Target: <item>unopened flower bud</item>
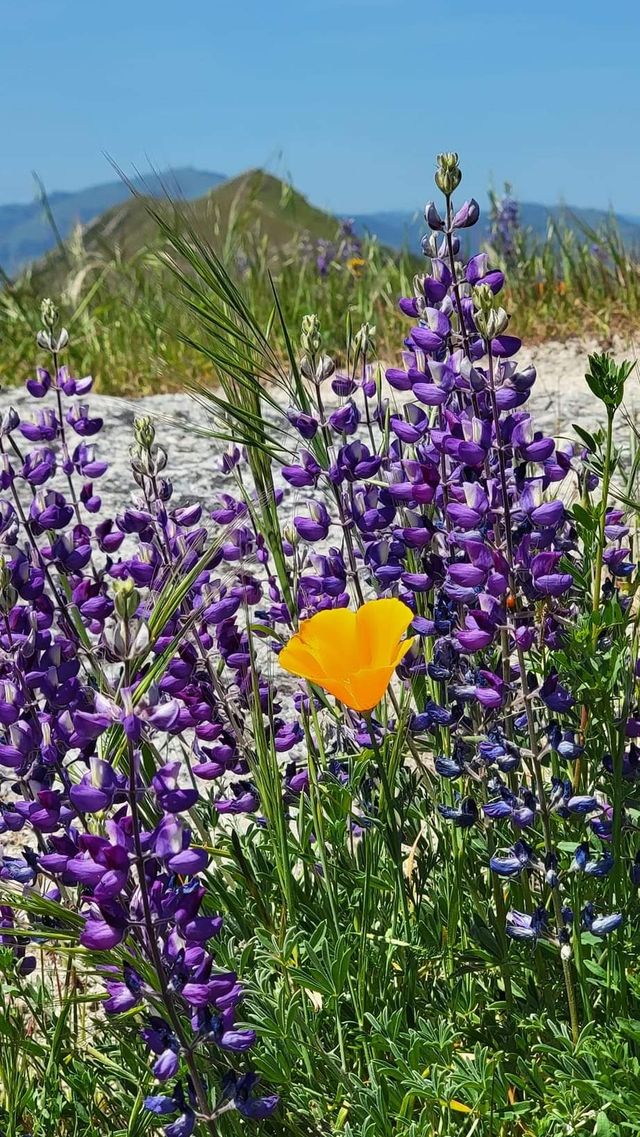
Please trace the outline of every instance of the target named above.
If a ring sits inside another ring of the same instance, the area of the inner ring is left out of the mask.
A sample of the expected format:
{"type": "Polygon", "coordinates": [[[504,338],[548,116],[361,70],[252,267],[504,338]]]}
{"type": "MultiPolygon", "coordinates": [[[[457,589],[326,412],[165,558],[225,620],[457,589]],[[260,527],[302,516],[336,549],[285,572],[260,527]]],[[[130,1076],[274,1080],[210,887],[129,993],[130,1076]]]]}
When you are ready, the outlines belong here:
{"type": "Polygon", "coordinates": [[[427,278],[422,274],[416,274],[413,279],[413,287],[415,311],[417,312],[417,316],[420,317],[427,306],[425,295],[425,281],[427,278]]]}
{"type": "Polygon", "coordinates": [[[499,307],[493,312],[494,322],[494,329],[492,333],[492,337],[503,335],[508,326],[510,318],[508,314],[504,308],[499,307]]]}
{"type": "Polygon", "coordinates": [[[435,234],[426,234],[421,241],[422,252],[425,257],[433,258],[438,256],[438,241],[435,234]]]}
{"type": "Polygon", "coordinates": [[[473,198],[464,202],[461,208],[457,210],[453,218],[452,224],[453,228],[463,228],[475,225],[479,218],[480,214],[480,208],[478,202],[473,198]]]}
{"type": "Polygon", "coordinates": [[[304,316],[302,320],[301,343],[304,352],[312,356],[318,353],[322,344],[320,329],[320,323],[318,317],[314,314],[309,314],[304,316]]]}
{"type": "Polygon", "coordinates": [[[145,652],[148,647],[150,640],[148,625],[143,621],[133,619],[125,623],[119,622],[113,627],[106,629],[104,633],[104,641],[110,658],[115,661],[124,661],[133,659],[145,652]]]}
{"type": "Polygon", "coordinates": [[[114,594],[116,613],[124,620],[129,620],[135,613],[138,607],[140,600],[140,596],[131,578],[125,578],[127,579],[114,581],[114,594]]]}
{"type": "Polygon", "coordinates": [[[58,312],[53,302],[49,297],[42,300],[41,307],[41,318],[44,325],[50,330],[54,327],[58,319],[58,312]]]}
{"type": "Polygon", "coordinates": [[[503,308],[499,308],[486,312],[481,312],[474,315],[475,322],[479,332],[487,340],[491,340],[501,335],[505,332],[509,322],[509,316],[503,308]]]}
{"type": "Polygon", "coordinates": [[[69,341],[68,331],[63,327],[57,336],[51,329],[41,330],[37,333],[36,340],[39,347],[52,353],[57,353],[63,350],[68,345],[69,341]]]}
{"type": "Polygon", "coordinates": [[[7,614],[14,607],[17,597],[15,590],[11,584],[11,573],[4,557],[0,556],[0,609],[7,614]]]}
{"type": "Polygon", "coordinates": [[[335,362],[327,355],[320,356],[320,358],[316,366],[314,376],[316,383],[319,383],[331,377],[331,376],[335,371],[335,362]]]}
{"type": "Polygon", "coordinates": [[[312,361],[308,356],[304,355],[300,360],[299,365],[300,371],[303,376],[308,379],[313,380],[315,379],[315,370],[312,361]]]}
{"type": "Polygon", "coordinates": [[[9,407],[0,417],[0,437],[6,437],[18,426],[20,421],[18,414],[14,407],[9,407]]]}
{"type": "Polygon", "coordinates": [[[134,423],[134,432],[136,441],[139,446],[146,450],[150,450],[155,440],[155,430],[150,416],[140,416],[135,418],[134,423]]]}
{"type": "Polygon", "coordinates": [[[154,463],[154,467],[156,474],[166,468],[168,461],[168,454],[166,449],[160,445],[154,445],[152,449],[151,454],[154,463]]]}
{"type": "Polygon", "coordinates": [[[474,320],[478,330],[485,340],[490,340],[504,333],[509,323],[509,317],[504,308],[498,306],[498,302],[491,288],[485,284],[481,284],[473,289],[472,296],[474,307],[474,320]]]}
{"type": "Polygon", "coordinates": [[[485,284],[480,284],[472,290],[472,297],[475,310],[487,313],[493,309],[495,301],[493,292],[489,286],[485,284]]]}
{"type": "Polygon", "coordinates": [[[295,527],[291,522],[283,527],[283,538],[285,542],[294,547],[298,545],[300,539],[297,531],[295,527]]]}
{"type": "Polygon", "coordinates": [[[459,166],[458,154],[454,152],[439,154],[437,160],[437,168],[435,176],[435,182],[438,187],[447,197],[453,193],[460,183],[462,176],[459,166]]]}
{"type": "Polygon", "coordinates": [[[365,322],[355,334],[354,341],[356,348],[363,354],[369,354],[375,350],[376,327],[365,322]]]}
{"type": "Polygon", "coordinates": [[[223,455],[221,464],[223,473],[228,474],[237,466],[241,459],[241,453],[239,447],[233,443],[229,443],[225,452],[223,455]]]}

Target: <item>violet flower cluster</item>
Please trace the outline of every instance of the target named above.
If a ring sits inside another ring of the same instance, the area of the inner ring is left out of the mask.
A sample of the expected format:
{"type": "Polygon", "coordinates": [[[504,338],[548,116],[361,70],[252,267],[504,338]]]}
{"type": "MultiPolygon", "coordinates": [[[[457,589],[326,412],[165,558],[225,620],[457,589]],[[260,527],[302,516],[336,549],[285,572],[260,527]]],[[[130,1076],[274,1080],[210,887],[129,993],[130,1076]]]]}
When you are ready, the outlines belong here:
{"type": "MultiPolygon", "coordinates": [[[[299,617],[373,596],[398,596],[413,609],[416,642],[398,671],[420,700],[411,723],[414,750],[436,751],[434,770],[443,779],[440,816],[461,830],[495,830],[499,845],[487,859],[493,875],[512,884],[512,896],[538,906],[507,913],[506,933],[516,940],[551,938],[570,959],[569,940],[585,931],[603,937],[622,924],[621,911],[607,912],[605,887],[574,914],[567,900],[574,874],[582,874],[592,889],[612,871],[612,808],[607,798],[606,756],[596,772],[597,789],[583,792],[579,773],[583,744],[580,704],[554,663],[585,605],[576,578],[581,564],[576,523],[567,502],[587,498],[599,486],[588,449],[556,441],[535,426],[527,406],[537,373],[516,361],[521,342],[508,331],[509,316],[499,302],[505,276],[483,252],[461,262],[460,233],[478,222],[480,208],[473,198],[454,208],[452,196],[462,177],[455,155],[442,155],[435,179],[446,200],[443,214],[431,201],[424,212],[431,232],[422,241],[428,269],[414,278],[414,294],[399,301],[409,322],[400,366],[386,368],[387,396],[379,369],[371,365],[373,333],[366,325],[358,335],[355,364],[343,374],[323,352],[318,319],[304,319],[302,372],[310,383],[312,407],[291,406],[287,417],[301,439],[298,455],[281,470],[295,494],[294,516],[285,540],[299,617]],[[557,852],[559,841],[575,840],[573,860],[557,852]]],[[[603,599],[614,594],[624,608],[620,585],[636,569],[628,542],[629,528],[620,509],[606,509],[603,599]]],[[[266,623],[289,622],[290,615],[278,603],[260,613],[266,623]]],[[[635,733],[636,703],[629,710],[628,732],[635,733]]],[[[625,759],[625,769],[636,761],[633,742],[625,759]]]]}
{"type": "MultiPolygon", "coordinates": [[[[255,1075],[232,1064],[256,1043],[255,1032],[237,1025],[243,990],[235,972],[218,966],[213,945],[223,925],[207,898],[208,853],[192,822],[207,780],[248,773],[230,697],[222,699],[210,651],[218,646],[236,676],[238,707],[247,694],[248,659],[232,613],[261,592],[250,576],[228,589],[215,570],[231,553],[231,544],[212,537],[202,522],[202,505],[172,508],[165,452],[156,442],[150,420],[137,420],[131,465],[139,496],[115,518],[101,518],[100,479],[107,470],[92,441],[103,425],[84,401],[92,379],[75,379],[58,358],[69,340],[50,302],[44,302],[40,343],[53,362],[26,385],[41,407],[27,420],[8,408],[1,423],[0,578],[0,831],[13,849],[0,856],[0,882],[57,904],[62,926],[66,909],[82,916],[81,947],[96,954],[108,995],[103,1008],[111,1016],[137,1008],[141,1035],[151,1055],[153,1074],[169,1089],[147,1100],[149,1110],[178,1117],[168,1121],[168,1137],[192,1133],[198,1117],[211,1126],[219,1112],[234,1108],[247,1117],[264,1118],[276,1108],[277,1097],[257,1093],[255,1075]],[[192,756],[190,774],[175,744],[183,738],[192,756]]],[[[21,921],[8,902],[2,905],[2,943],[13,945],[20,972],[27,975],[34,962],[13,930],[21,921]]],[[[255,808],[258,802],[248,781],[244,793],[214,801],[219,813],[255,808]]],[[[227,528],[239,550],[246,538],[236,518],[227,528]]],[[[34,944],[46,943],[46,930],[33,912],[34,944]]],[[[295,734],[295,727],[281,727],[279,737],[295,734]]]]}
{"type": "Polygon", "coordinates": [[[513,196],[511,186],[506,182],[503,195],[499,196],[492,194],[491,199],[489,236],[491,245],[502,259],[508,262],[515,252],[516,239],[520,229],[520,214],[518,202],[513,196]]]}
{"type": "Polygon", "coordinates": [[[299,240],[296,256],[304,263],[314,263],[318,274],[322,278],[329,276],[332,265],[340,265],[356,271],[363,265],[363,248],[361,239],[355,231],[353,219],[342,219],[334,241],[323,238],[314,239],[309,233],[304,233],[299,240]]]}
{"type": "MultiPolygon", "coordinates": [[[[261,525],[261,491],[250,488],[251,458],[233,443],[221,461],[227,484],[207,514],[202,503],[175,507],[165,453],[148,418],[137,420],[131,458],[137,498],[114,517],[102,517],[99,483],[107,468],[91,441],[103,425],[84,401],[92,381],[75,379],[59,359],[68,339],[46,302],[39,343],[52,359],[27,385],[39,408],[28,422],[9,409],[0,422],[0,765],[6,785],[0,807],[0,830],[22,849],[1,858],[0,882],[42,895],[82,915],[81,947],[101,955],[108,1014],[135,1013],[161,1090],[146,1102],[177,1137],[231,1109],[257,1119],[273,1113],[278,1099],[260,1091],[242,1056],[257,1039],[241,1022],[242,985],[235,972],[216,964],[216,946],[225,929],[207,894],[210,823],[269,825],[259,754],[274,756],[279,801],[289,814],[310,790],[308,741],[320,701],[273,681],[273,654],[304,617],[378,596],[398,596],[413,610],[413,642],[389,697],[395,715],[365,721],[347,710],[334,730],[327,773],[349,788],[353,801],[350,835],[365,839],[377,807],[373,774],[353,787],[345,752],[379,746],[403,722],[411,761],[427,766],[436,827],[484,853],[483,869],[507,903],[505,934],[534,946],[542,937],[559,948],[565,974],[582,934],[607,937],[624,919],[606,888],[620,868],[615,841],[624,817],[618,777],[637,777],[640,713],[633,686],[623,712],[624,754],[601,753],[596,776],[584,785],[585,721],[562,654],[585,604],[578,533],[571,498],[586,501],[599,484],[589,448],[560,444],[535,426],[527,409],[536,371],[517,363],[520,341],[508,332],[508,316],[500,302],[505,277],[484,252],[461,261],[460,233],[479,221],[477,201],[452,204],[461,176],[456,154],[440,156],[436,177],[446,208],[427,204],[426,269],[399,305],[408,322],[400,364],[383,370],[375,362],[375,328],[362,326],[343,372],[324,351],[318,318],[303,320],[300,371],[308,397],[287,409],[286,428],[296,447],[282,466],[267,523],[261,525]],[[268,529],[274,510],[286,519],[276,535],[268,529]]],[[[628,606],[623,587],[636,570],[625,514],[610,508],[603,516],[602,585],[595,597],[628,606]]],[[[15,946],[18,967],[32,966],[20,953],[9,902],[1,912],[2,942],[15,946]]]]}

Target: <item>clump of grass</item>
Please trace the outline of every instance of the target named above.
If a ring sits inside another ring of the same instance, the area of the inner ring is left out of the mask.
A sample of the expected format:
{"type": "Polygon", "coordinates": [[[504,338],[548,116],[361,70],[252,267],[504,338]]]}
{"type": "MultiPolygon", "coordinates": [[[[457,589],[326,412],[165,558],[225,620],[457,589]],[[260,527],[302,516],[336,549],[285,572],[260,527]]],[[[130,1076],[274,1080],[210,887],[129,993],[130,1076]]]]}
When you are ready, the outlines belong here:
{"type": "MultiPolygon", "coordinates": [[[[100,361],[96,375],[97,387],[102,393],[134,396],[182,389],[196,378],[208,380],[210,374],[200,355],[188,345],[196,329],[193,317],[185,307],[158,247],[149,247],[128,262],[115,255],[96,257],[79,249],[59,288],[61,304],[77,350],[78,370],[88,371],[100,361]]],[[[295,247],[286,248],[277,261],[259,227],[246,232],[241,247],[227,250],[227,258],[241,278],[244,294],[265,328],[273,315],[272,279],[282,299],[286,322],[297,326],[305,312],[315,307],[322,313],[325,325],[336,329],[337,338],[343,338],[346,316],[379,324],[383,344],[391,351],[391,343],[400,326],[396,308],[397,295],[409,288],[409,281],[419,262],[407,254],[394,257],[374,240],[364,242],[361,266],[334,263],[325,277],[320,276],[312,259],[301,260],[295,247]]],[[[35,324],[33,318],[44,288],[33,275],[0,292],[0,377],[9,384],[32,365],[35,324]]],[[[276,335],[276,343],[284,355],[284,341],[276,335]]]]}
{"type": "Polygon", "coordinates": [[[551,218],[544,238],[537,238],[529,231],[519,231],[505,260],[509,275],[507,293],[510,308],[517,316],[519,326],[527,337],[534,340],[591,337],[610,344],[616,336],[624,336],[636,330],[640,313],[640,265],[636,251],[626,246],[614,217],[598,230],[585,225],[571,225],[551,218]]]}

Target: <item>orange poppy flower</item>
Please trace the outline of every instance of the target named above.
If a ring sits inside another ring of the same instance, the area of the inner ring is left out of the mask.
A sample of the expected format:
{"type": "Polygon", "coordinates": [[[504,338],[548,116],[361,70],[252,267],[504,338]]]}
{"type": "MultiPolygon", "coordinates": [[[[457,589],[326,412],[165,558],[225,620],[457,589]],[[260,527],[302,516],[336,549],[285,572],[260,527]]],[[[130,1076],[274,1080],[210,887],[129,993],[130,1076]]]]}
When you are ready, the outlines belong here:
{"type": "Polygon", "coordinates": [[[372,710],[381,700],[390,682],[393,673],[413,642],[413,638],[400,640],[414,618],[411,609],[400,600],[391,598],[369,601],[355,612],[348,609],[325,610],[302,622],[298,631],[283,648],[279,656],[279,662],[283,669],[323,688],[353,710],[362,712],[372,710]]]}

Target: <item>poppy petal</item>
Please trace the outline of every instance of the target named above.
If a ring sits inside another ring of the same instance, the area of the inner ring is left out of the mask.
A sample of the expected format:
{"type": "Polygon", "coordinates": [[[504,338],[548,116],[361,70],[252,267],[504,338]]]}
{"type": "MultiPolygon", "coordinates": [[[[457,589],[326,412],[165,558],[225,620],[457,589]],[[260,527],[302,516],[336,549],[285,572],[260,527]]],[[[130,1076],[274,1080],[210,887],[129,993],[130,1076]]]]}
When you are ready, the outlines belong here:
{"type": "Polygon", "coordinates": [[[303,644],[317,660],[326,674],[345,675],[362,664],[362,654],[356,630],[356,614],[348,608],[329,609],[316,613],[312,618],[301,623],[298,634],[303,644]]]}
{"type": "Polygon", "coordinates": [[[411,637],[400,642],[391,665],[394,671],[397,666],[398,666],[409,650],[417,637],[411,637]]]}
{"type": "Polygon", "coordinates": [[[362,649],[369,664],[380,666],[391,663],[396,654],[398,642],[413,620],[413,613],[407,605],[394,597],[367,602],[356,613],[358,639],[361,641],[362,649]]]}
{"type": "Polygon", "coordinates": [[[388,687],[393,671],[389,665],[360,671],[353,675],[350,682],[351,692],[351,701],[347,704],[356,711],[370,711],[380,702],[388,687]]]}
{"type": "Polygon", "coordinates": [[[303,643],[299,634],[293,636],[281,651],[278,657],[279,664],[285,671],[315,683],[323,685],[326,677],[322,667],[310,650],[303,643]]]}

